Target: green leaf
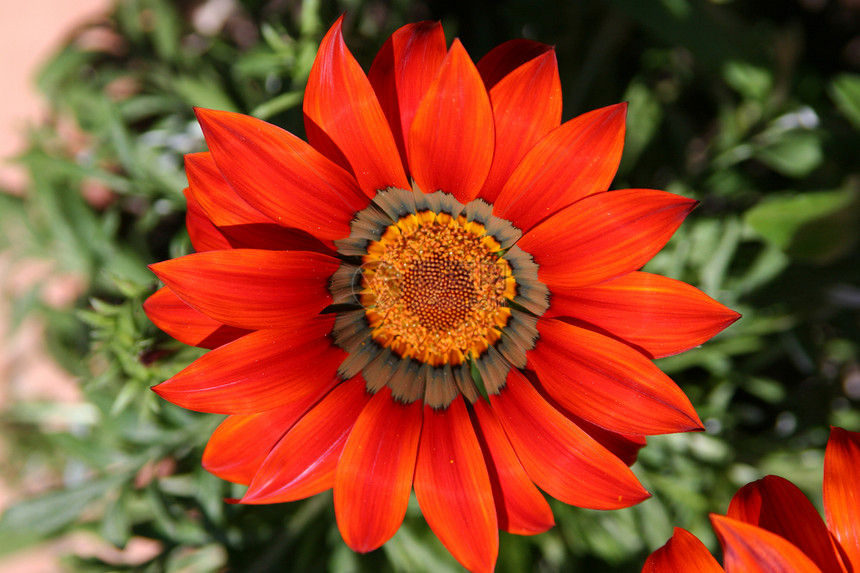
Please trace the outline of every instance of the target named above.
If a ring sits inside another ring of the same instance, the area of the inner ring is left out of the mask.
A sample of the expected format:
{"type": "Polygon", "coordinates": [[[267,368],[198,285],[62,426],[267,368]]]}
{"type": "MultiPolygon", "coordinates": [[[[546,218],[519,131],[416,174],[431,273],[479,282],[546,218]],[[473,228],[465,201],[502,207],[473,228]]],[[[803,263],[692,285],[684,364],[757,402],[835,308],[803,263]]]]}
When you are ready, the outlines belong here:
{"type": "Polygon", "coordinates": [[[300,104],[303,98],[303,92],[299,91],[293,91],[284,93],[258,106],[252,110],[250,115],[265,120],[294,107],[300,104]]]}
{"type": "Polygon", "coordinates": [[[173,79],[173,89],[191,106],[235,112],[240,111],[221,85],[221,81],[213,76],[196,77],[188,76],[180,76],[173,79]]]}
{"type": "Polygon", "coordinates": [[[752,65],[746,62],[738,61],[730,61],[724,66],[723,75],[728,84],[744,97],[752,100],[761,101],[765,100],[772,90],[773,84],[773,79],[771,73],[768,69],[752,65]]]}
{"type": "Polygon", "coordinates": [[[114,475],[47,494],[38,498],[21,502],[8,509],[0,522],[0,537],[20,531],[30,531],[42,536],[46,536],[58,531],[80,519],[84,510],[126,479],[124,475],[114,475]]]}
{"type": "Polygon", "coordinates": [[[91,54],[85,53],[72,46],[68,46],[46,63],[39,71],[37,78],[37,84],[40,91],[50,96],[57,94],[63,89],[70,78],[75,77],[91,58],[91,54]]]}
{"type": "Polygon", "coordinates": [[[817,133],[808,131],[791,131],[783,134],[770,143],[754,151],[754,157],[781,174],[793,178],[800,178],[806,176],[820,165],[823,158],[820,137],[817,133]]]}
{"type": "Polygon", "coordinates": [[[408,526],[402,526],[391,540],[382,547],[397,572],[424,572],[453,573],[460,569],[444,551],[436,551],[438,544],[429,542],[416,536],[408,526]]]}
{"type": "Polygon", "coordinates": [[[776,245],[795,258],[824,262],[832,260],[848,252],[855,243],[860,232],[860,194],[852,188],[842,190],[805,193],[766,201],[749,210],[745,215],[745,222],[766,240],[776,245]]]}
{"type": "Polygon", "coordinates": [[[619,170],[621,174],[629,172],[655,135],[664,117],[663,111],[656,97],[642,82],[634,81],[628,88],[623,97],[628,103],[627,124],[624,153],[622,157],[622,164],[619,170]]]}
{"type": "Polygon", "coordinates": [[[214,543],[197,548],[184,547],[174,551],[169,556],[165,570],[168,573],[205,573],[224,569],[227,561],[227,556],[223,546],[214,543]]]}
{"type": "Polygon", "coordinates": [[[856,74],[841,74],[830,85],[830,94],[836,104],[838,109],[855,127],[860,128],[860,75],[856,74]]]}
{"type": "Polygon", "coordinates": [[[101,533],[104,538],[116,546],[122,548],[126,545],[131,536],[131,521],[128,511],[128,506],[125,496],[120,495],[115,498],[108,501],[108,503],[101,526],[101,533]]]}
{"type": "Polygon", "coordinates": [[[153,40],[154,46],[160,58],[165,61],[175,61],[178,57],[180,49],[181,21],[173,6],[169,3],[162,0],[153,0],[150,12],[154,21],[152,27],[153,40]]]}

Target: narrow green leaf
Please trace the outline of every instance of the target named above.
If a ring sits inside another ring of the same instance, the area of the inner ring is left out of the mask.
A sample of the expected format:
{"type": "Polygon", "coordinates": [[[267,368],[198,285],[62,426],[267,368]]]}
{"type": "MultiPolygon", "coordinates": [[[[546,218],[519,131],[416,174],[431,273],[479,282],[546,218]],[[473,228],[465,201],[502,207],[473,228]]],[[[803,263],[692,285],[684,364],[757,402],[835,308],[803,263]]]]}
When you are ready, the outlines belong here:
{"type": "Polygon", "coordinates": [[[249,114],[264,120],[299,105],[302,101],[303,97],[303,92],[299,91],[295,91],[282,94],[258,106],[249,114]]]}
{"type": "Polygon", "coordinates": [[[80,519],[84,511],[93,503],[122,482],[127,477],[114,475],[47,494],[38,498],[21,502],[9,508],[0,521],[0,537],[15,531],[30,531],[46,536],[58,531],[80,519]]]}

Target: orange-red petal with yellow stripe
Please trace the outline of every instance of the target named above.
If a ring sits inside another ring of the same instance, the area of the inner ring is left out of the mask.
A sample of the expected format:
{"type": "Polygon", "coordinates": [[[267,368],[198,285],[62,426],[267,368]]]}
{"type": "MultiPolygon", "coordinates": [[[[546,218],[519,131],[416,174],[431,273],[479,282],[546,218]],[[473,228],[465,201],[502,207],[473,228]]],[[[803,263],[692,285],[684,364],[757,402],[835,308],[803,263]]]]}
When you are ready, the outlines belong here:
{"type": "Polygon", "coordinates": [[[672,536],[665,545],[652,553],[648,558],[641,573],[724,573],[724,570],[702,542],[687,530],[676,527],[672,536]]]}
{"type": "Polygon", "coordinates": [[[355,423],[339,460],[335,476],[334,503],[337,522],[341,535],[348,546],[357,552],[368,552],[381,546],[396,533],[405,515],[411,489],[422,422],[422,401],[405,404],[395,401],[387,387],[376,393],[367,404],[355,423]]]}
{"type": "Polygon", "coordinates": [[[508,220],[525,233],[541,221],[586,196],[607,190],[616,172],[620,162],[625,130],[626,104],[618,104],[580,115],[548,133],[530,149],[508,179],[494,204],[494,214],[508,220]]]}
{"type": "Polygon", "coordinates": [[[173,377],[152,388],[162,397],[175,404],[191,410],[227,414],[250,414],[274,408],[302,398],[330,383],[345,355],[343,351],[332,345],[329,335],[334,316],[328,315],[310,320],[300,328],[293,330],[263,330],[255,332],[209,352],[173,377]]]}
{"type": "Polygon", "coordinates": [[[275,251],[239,249],[196,253],[148,266],[176,295],[193,308],[219,322],[245,329],[292,328],[298,320],[315,316],[332,301],[327,282],[339,265],[338,259],[323,254],[298,251],[275,251]]]}
{"type": "Polygon", "coordinates": [[[269,123],[246,115],[198,108],[196,113],[214,161],[224,178],[243,200],[278,224],[303,230],[321,239],[336,239],[348,236],[350,223],[354,213],[367,205],[367,200],[348,173],[298,137],[269,123]]]}
{"type": "Polygon", "coordinates": [[[763,528],[782,537],[800,549],[825,572],[846,572],[851,570],[844,567],[835,542],[816,509],[806,496],[792,482],[780,477],[771,475],[743,486],[734,496],[725,515],[730,518],[763,528]]]}
{"type": "Polygon", "coordinates": [[[541,385],[554,400],[571,412],[598,426],[617,432],[638,435],[654,435],[703,429],[701,422],[689,400],[681,389],[653,363],[639,352],[624,344],[602,334],[554,319],[540,318],[537,324],[539,337],[534,349],[527,354],[529,363],[536,373],[541,385]]]}
{"type": "Polygon", "coordinates": [[[629,189],[591,195],[564,209],[533,228],[518,241],[518,246],[530,254],[539,267],[537,276],[549,287],[550,292],[593,285],[636,270],[653,257],[665,244],[698,202],[664,191],[636,189],[629,189]]]}
{"type": "Polygon", "coordinates": [[[522,535],[532,535],[546,531],[554,525],[554,517],[547,501],[527,475],[493,409],[482,399],[473,404],[473,419],[476,433],[483,452],[492,486],[499,528],[510,533],[522,535]]]}
{"type": "Polygon", "coordinates": [[[230,249],[234,248],[229,240],[208,218],[194,198],[190,190],[186,188],[183,192],[186,199],[186,225],[192,245],[195,251],[199,252],[230,249]]]}
{"type": "Polygon", "coordinates": [[[447,53],[447,46],[441,23],[425,21],[406,25],[398,29],[384,44],[374,60],[368,73],[368,79],[373,87],[391,128],[402,158],[406,161],[406,144],[411,124],[421,100],[427,92],[447,53]]]}
{"type": "Polygon", "coordinates": [[[458,396],[447,408],[436,410],[428,405],[424,407],[423,423],[414,477],[415,494],[426,521],[443,544],[468,571],[492,573],[498,553],[498,527],[491,485],[484,459],[462,396],[458,396]]]}
{"type": "MultiPolygon", "coordinates": [[[[343,16],[330,29],[323,39],[308,79],[303,106],[304,114],[338,147],[350,164],[359,186],[368,197],[373,197],[377,191],[391,186],[406,189],[410,188],[393,134],[367,77],[344,43],[342,32],[343,16]]],[[[309,141],[324,152],[328,144],[317,145],[318,131],[307,129],[309,141]]]]}
{"type": "Polygon", "coordinates": [[[502,388],[499,395],[490,395],[491,403],[529,477],[545,492],[565,503],[591,509],[616,509],[633,505],[649,497],[630,469],[623,462],[552,407],[515,368],[508,373],[506,386],[502,388]]]}
{"type": "Polygon", "coordinates": [[[230,416],[221,423],[209,439],[202,458],[202,465],[208,471],[221,478],[235,483],[250,484],[268,455],[282,437],[338,380],[332,379],[329,385],[320,386],[301,398],[268,411],[252,414],[230,416]]]}
{"type": "Polygon", "coordinates": [[[477,196],[487,177],[493,158],[495,133],[492,108],[486,89],[474,64],[459,41],[455,39],[434,80],[416,111],[407,140],[407,153],[411,173],[418,187],[428,193],[441,190],[451,194],[462,203],[467,203],[477,196]]]}
{"type": "Polygon", "coordinates": [[[740,314],[719,303],[698,289],[683,282],[654,274],[636,271],[597,285],[574,289],[557,288],[553,291],[546,317],[569,317],[588,323],[609,334],[632,344],[654,359],[682,352],[703,343],[740,318],[740,314]]]}
{"type": "Polygon", "coordinates": [[[346,440],[357,418],[370,398],[365,389],[364,379],[357,377],[337,386],[293,426],[271,451],[255,476],[241,503],[252,504],[278,503],[303,499],[332,488],[335,482],[335,470],[346,440]]]}
{"type": "Polygon", "coordinates": [[[848,431],[841,428],[832,427],[825,455],[823,495],[826,519],[829,529],[837,538],[850,561],[855,572],[860,570],[860,433],[848,431]]]}
{"type": "Polygon", "coordinates": [[[724,567],[727,573],[822,573],[820,568],[798,548],[783,538],[762,528],[723,516],[712,514],[711,521],[723,548],[724,567]]]}
{"type": "MultiPolygon", "coordinates": [[[[492,165],[479,196],[491,204],[495,201],[508,178],[529,149],[548,133],[560,125],[562,106],[561,89],[556,56],[551,47],[539,44],[545,50],[512,70],[491,87],[487,87],[492,107],[495,127],[495,147],[492,165]]],[[[477,69],[482,70],[480,61],[477,69]]]]}
{"type": "Polygon", "coordinates": [[[225,325],[198,312],[186,304],[180,299],[167,287],[163,287],[147,298],[143,305],[144,311],[152,322],[160,329],[182,343],[203,348],[212,349],[232,341],[252,331],[225,325]]]}

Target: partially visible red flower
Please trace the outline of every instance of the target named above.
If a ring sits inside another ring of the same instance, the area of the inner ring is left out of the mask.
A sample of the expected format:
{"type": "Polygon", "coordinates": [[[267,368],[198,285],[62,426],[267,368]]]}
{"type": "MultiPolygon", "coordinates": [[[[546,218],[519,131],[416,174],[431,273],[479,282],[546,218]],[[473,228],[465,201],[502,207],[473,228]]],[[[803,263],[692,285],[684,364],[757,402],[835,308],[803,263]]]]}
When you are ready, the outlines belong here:
{"type": "Polygon", "coordinates": [[[523,39],[502,44],[475,65],[457,40],[448,49],[440,24],[426,22],[402,27],[385,43],[366,76],[345,46],[339,20],[323,39],[304,94],[305,125],[309,142],[255,118],[210,110],[197,111],[210,151],[187,156],[188,231],[197,253],[151,266],[166,285],[144,304],[154,323],[181,341],[213,350],[155,389],[164,398],[189,409],[230,415],[211,437],[202,464],[216,476],[250,486],[240,502],[254,504],[294,501],[332,488],[338,525],[346,544],[361,552],[377,549],[399,529],[413,490],[429,526],[466,569],[490,572],[496,563],[499,528],[518,534],[540,533],[553,525],[553,514],[538,488],[566,503],[603,510],[630,506],[649,496],[629,468],[648,435],[702,429],[700,420],[683,392],[650,361],[701,344],[740,316],[687,284],[637,270],[659,251],[695,205],[695,201],[657,190],[607,190],[621,159],[626,105],[602,108],[561,124],[561,94],[555,54],[550,47],[523,39]]]}
{"type": "MultiPolygon", "coordinates": [[[[825,455],[823,490],[826,524],[811,503],[797,487],[784,478],[769,476],[741,488],[732,500],[726,516],[712,514],[711,520],[723,548],[726,573],[769,573],[778,572],[855,573],[860,571],[860,433],[833,427],[825,455]]],[[[684,529],[676,528],[673,536],[666,545],[653,553],[646,562],[642,573],[720,572],[724,571],[700,541],[684,529]]]]}

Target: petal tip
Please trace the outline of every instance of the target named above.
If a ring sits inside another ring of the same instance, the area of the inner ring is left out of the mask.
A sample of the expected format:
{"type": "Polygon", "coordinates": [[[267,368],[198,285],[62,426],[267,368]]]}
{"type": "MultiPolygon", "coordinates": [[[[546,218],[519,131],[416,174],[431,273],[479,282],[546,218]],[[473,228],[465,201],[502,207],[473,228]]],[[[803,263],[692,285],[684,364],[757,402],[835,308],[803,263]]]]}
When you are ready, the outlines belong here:
{"type": "Polygon", "coordinates": [[[177,259],[170,259],[170,260],[153,263],[146,266],[159,280],[166,284],[165,277],[170,274],[165,267],[171,266],[170,263],[177,259]]]}
{"type": "Polygon", "coordinates": [[[217,112],[211,109],[200,107],[192,107],[193,111],[198,122],[202,124],[208,120],[217,112]]]}

